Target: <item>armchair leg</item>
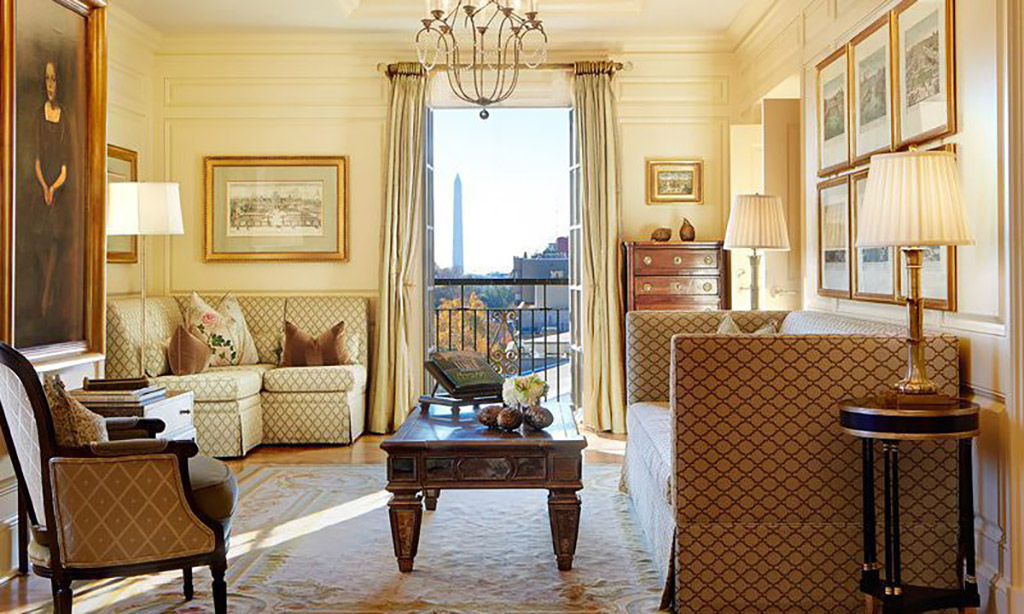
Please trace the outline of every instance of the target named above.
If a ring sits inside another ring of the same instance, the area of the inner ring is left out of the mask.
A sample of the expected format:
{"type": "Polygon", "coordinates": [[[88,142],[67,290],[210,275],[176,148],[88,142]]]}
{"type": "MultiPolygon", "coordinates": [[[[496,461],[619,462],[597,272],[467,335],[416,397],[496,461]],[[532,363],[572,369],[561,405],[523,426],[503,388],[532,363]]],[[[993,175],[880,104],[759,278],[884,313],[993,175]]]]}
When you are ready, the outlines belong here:
{"type": "Polygon", "coordinates": [[[72,614],[73,594],[70,581],[64,580],[58,580],[54,578],[51,581],[53,600],[54,614],[72,614]]]}
{"type": "Polygon", "coordinates": [[[225,580],[226,564],[226,560],[210,566],[213,577],[213,590],[214,610],[215,614],[228,614],[227,603],[227,589],[225,580]]]}
{"type": "Polygon", "coordinates": [[[187,567],[183,569],[183,592],[186,601],[191,601],[194,597],[193,572],[192,567],[187,567]]]}

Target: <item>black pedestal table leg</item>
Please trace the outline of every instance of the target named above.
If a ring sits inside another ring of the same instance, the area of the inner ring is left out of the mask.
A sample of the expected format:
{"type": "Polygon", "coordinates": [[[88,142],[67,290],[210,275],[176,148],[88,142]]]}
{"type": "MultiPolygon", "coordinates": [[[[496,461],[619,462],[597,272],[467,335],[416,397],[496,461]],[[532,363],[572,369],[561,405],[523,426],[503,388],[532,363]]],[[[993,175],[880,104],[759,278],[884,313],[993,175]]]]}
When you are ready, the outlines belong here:
{"type": "Polygon", "coordinates": [[[874,484],[874,440],[865,437],[862,442],[863,519],[864,523],[863,532],[863,540],[864,556],[862,572],[862,589],[867,588],[867,584],[876,584],[878,579],[876,541],[876,518],[874,484]]]}
{"type": "Polygon", "coordinates": [[[964,560],[958,563],[965,572],[963,579],[963,589],[972,592],[977,592],[975,543],[974,526],[972,439],[963,439],[958,442],[959,503],[960,545],[964,560]]]}
{"type": "Polygon", "coordinates": [[[884,516],[885,528],[884,537],[885,559],[885,576],[884,591],[886,595],[892,594],[894,561],[893,556],[892,521],[892,502],[891,477],[892,463],[891,446],[889,442],[883,442],[883,466],[884,516]]]}
{"type": "Polygon", "coordinates": [[[897,595],[902,593],[901,564],[900,523],[899,504],[900,500],[899,481],[899,443],[894,441],[891,445],[892,449],[891,453],[892,499],[892,510],[893,572],[893,593],[897,595]]]}

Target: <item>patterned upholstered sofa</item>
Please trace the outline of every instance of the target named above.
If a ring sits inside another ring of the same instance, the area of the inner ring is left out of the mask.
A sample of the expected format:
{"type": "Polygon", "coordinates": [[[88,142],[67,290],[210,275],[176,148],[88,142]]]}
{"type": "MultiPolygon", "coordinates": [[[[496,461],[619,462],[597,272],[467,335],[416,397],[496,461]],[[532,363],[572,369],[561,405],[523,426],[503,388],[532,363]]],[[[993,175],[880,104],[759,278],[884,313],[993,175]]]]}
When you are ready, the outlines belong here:
{"type": "MultiPolygon", "coordinates": [[[[650,549],[666,578],[666,605],[674,603],[678,612],[790,613],[863,611],[859,586],[862,524],[859,442],[838,428],[838,403],[843,399],[881,391],[904,374],[904,328],[816,312],[732,312],[742,330],[752,332],[772,319],[780,324],[779,336],[717,335],[723,313],[633,312],[627,318],[628,441],[622,480],[650,549]]],[[[919,584],[955,585],[957,467],[955,449],[951,444],[904,444],[901,513],[904,538],[904,579],[919,584]]],[[[959,392],[958,339],[947,335],[928,337],[926,357],[933,377],[947,395],[959,392]]]]}
{"type": "MultiPolygon", "coordinates": [[[[162,384],[173,390],[192,390],[195,395],[194,419],[199,447],[204,454],[219,457],[240,457],[260,443],[285,444],[348,444],[355,440],[364,430],[368,356],[367,299],[330,296],[237,296],[258,350],[260,365],[211,368],[201,374],[178,377],[171,375],[166,356],[166,345],[176,326],[183,323],[189,296],[167,296],[147,299],[147,325],[146,371],[152,383],[162,384]],[[277,368],[286,318],[302,329],[316,334],[344,320],[349,354],[355,364],[343,366],[277,368]]],[[[108,301],[106,377],[137,377],[139,349],[141,342],[141,301],[137,298],[114,298],[108,301]]],[[[220,296],[203,298],[215,305],[220,296]]]]}

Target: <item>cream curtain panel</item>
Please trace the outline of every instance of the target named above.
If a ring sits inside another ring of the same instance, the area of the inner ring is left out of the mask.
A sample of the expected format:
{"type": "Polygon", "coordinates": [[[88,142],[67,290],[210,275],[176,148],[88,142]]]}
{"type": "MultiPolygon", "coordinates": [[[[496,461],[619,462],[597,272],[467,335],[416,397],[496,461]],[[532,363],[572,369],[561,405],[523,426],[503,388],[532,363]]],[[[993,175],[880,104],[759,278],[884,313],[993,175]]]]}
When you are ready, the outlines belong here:
{"type": "Polygon", "coordinates": [[[415,283],[409,278],[417,252],[423,196],[427,79],[424,68],[417,63],[404,63],[389,66],[390,91],[387,124],[387,164],[381,247],[378,312],[376,322],[377,338],[371,392],[371,414],[369,420],[369,431],[384,434],[399,427],[415,400],[414,383],[419,362],[412,359],[413,317],[419,306],[411,295],[410,288],[415,283]]]}
{"type": "Polygon", "coordinates": [[[580,62],[575,65],[573,84],[577,141],[581,163],[582,233],[581,257],[583,264],[583,397],[585,425],[596,430],[622,433],[626,432],[622,334],[622,310],[619,255],[620,203],[619,156],[615,104],[612,80],[615,69],[611,62],[580,62]]]}

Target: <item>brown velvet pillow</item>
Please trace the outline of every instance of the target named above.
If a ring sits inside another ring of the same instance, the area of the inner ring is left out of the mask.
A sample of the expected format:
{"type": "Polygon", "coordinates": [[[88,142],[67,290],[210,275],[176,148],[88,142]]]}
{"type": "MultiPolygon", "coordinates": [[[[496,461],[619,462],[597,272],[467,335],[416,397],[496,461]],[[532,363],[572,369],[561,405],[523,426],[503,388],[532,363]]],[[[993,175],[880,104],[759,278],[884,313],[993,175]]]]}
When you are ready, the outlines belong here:
{"type": "Polygon", "coordinates": [[[290,322],[285,321],[285,337],[282,355],[281,366],[286,367],[315,366],[328,366],[350,364],[349,356],[345,347],[344,334],[345,322],[340,322],[327,331],[315,338],[300,329],[290,322]]]}
{"type": "Polygon", "coordinates": [[[202,373],[208,365],[211,355],[211,349],[207,343],[191,333],[183,325],[178,325],[175,330],[169,342],[167,352],[168,360],[173,374],[178,376],[202,373]]]}

